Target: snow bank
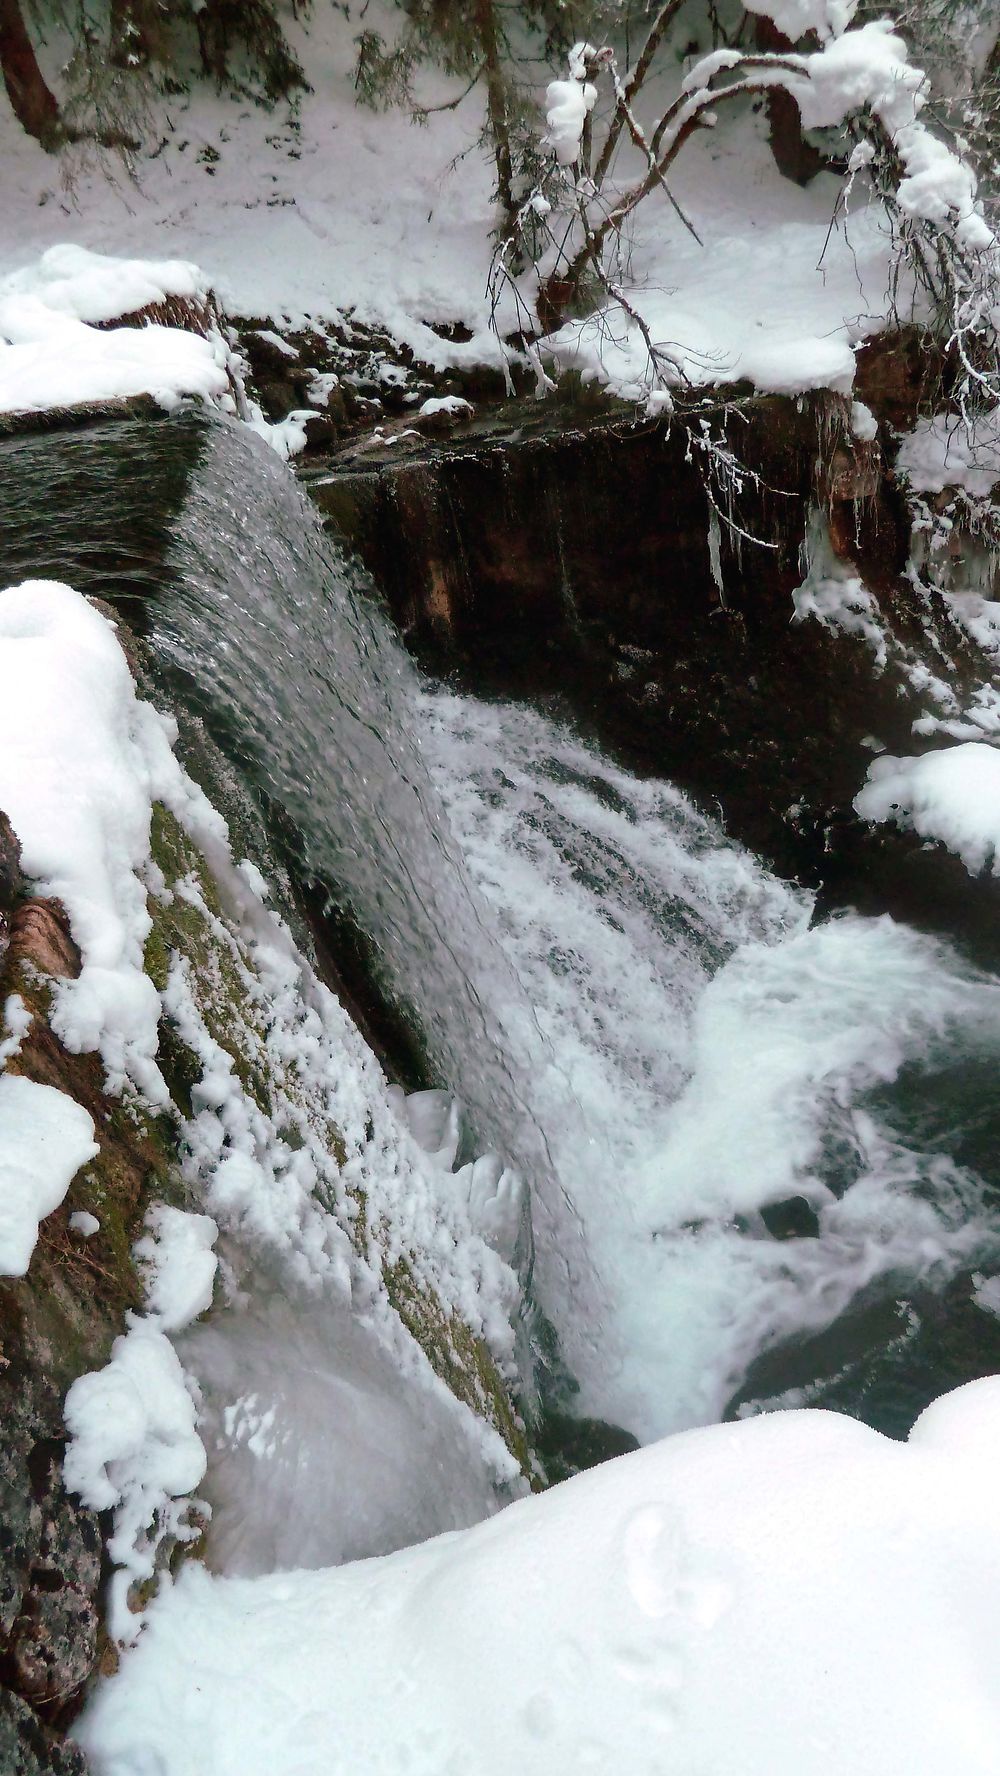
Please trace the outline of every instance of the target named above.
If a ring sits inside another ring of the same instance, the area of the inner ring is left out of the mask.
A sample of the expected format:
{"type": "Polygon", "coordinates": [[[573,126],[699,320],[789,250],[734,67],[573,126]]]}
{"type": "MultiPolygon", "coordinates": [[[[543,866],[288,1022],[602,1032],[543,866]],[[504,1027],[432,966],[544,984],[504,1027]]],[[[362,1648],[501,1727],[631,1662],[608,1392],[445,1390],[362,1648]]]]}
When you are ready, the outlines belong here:
{"type": "Polygon", "coordinates": [[[105,257],[71,245],[59,245],[44,252],[37,264],[0,279],[0,412],[33,411],[149,394],[169,410],[187,396],[214,402],[229,394],[228,351],[221,338],[210,339],[186,330],[154,324],[143,327],[100,328],[96,325],[176,296],[204,302],[209,292],[197,268],[183,261],[151,262],[105,257]]]}
{"type": "Polygon", "coordinates": [[[994,409],[987,414],[975,417],[967,423],[959,415],[942,413],[919,421],[913,430],[903,438],[896,460],[896,471],[904,475],[913,492],[939,494],[947,488],[960,488],[973,497],[988,498],[994,485],[1000,480],[1000,409],[994,409]]]}
{"type": "Polygon", "coordinates": [[[39,1222],[60,1205],[77,1170],[98,1153],[93,1122],[88,1112],[67,1095],[50,1086],[5,1073],[0,1076],[0,1276],[22,1276],[27,1272],[37,1239],[39,1222]]]}
{"type": "Polygon", "coordinates": [[[140,872],[149,861],[151,802],[160,798],[173,807],[192,807],[194,799],[171,752],[174,726],[139,699],[112,624],[77,593],[59,583],[34,581],[0,592],[0,802],[21,841],[23,868],[42,894],[63,901],[83,963],[80,979],[59,984],[52,1016],[53,1029],[72,1053],[100,1050],[112,1092],[129,1080],[154,1104],[166,1103],[166,1089],[155,1061],[160,1003],[155,987],[143,970],[143,947],[151,926],[140,872]]]}
{"type": "Polygon", "coordinates": [[[995,1776],[1000,1730],[1000,1670],[995,1655],[1000,1559],[994,1483],[1000,1452],[1000,1380],[973,1383],[931,1406],[903,1446],[838,1415],[795,1410],[685,1434],[602,1466],[471,1529],[386,1558],[329,1571],[255,1580],[215,1580],[191,1565],[152,1609],[148,1630],[117,1676],[101,1687],[76,1730],[99,1776],[203,1776],[312,1776],[335,1771],[406,1771],[414,1776],[475,1769],[477,1776],[564,1776],[586,1770],[690,1776],[739,1770],[741,1776],[801,1770],[811,1776],[995,1776]]]}
{"type": "Polygon", "coordinates": [[[974,876],[989,868],[999,874],[997,858],[1000,851],[1000,751],[982,742],[966,742],[911,758],[881,757],[870,766],[865,784],[853,803],[860,817],[878,823],[893,821],[929,840],[941,841],[960,858],[974,876]]]}
{"type": "Polygon", "coordinates": [[[196,1428],[196,1406],[179,1361],[165,1334],[149,1322],[135,1318],[129,1330],[115,1341],[109,1363],[102,1370],[79,1377],[67,1394],[63,1415],[70,1438],[64,1463],[64,1484],[94,1511],[114,1510],[114,1529],[106,1547],[115,1567],[108,1599],[108,1629],[113,1638],[127,1642],[137,1633],[141,1622],[128,1608],[128,1592],[134,1582],[154,1576],[156,1550],[163,1538],[191,1539],[188,1496],[204,1477],[206,1454],[196,1428]]]}
{"type": "Polygon", "coordinates": [[[66,242],[47,249],[36,265],[14,272],[0,283],[2,298],[35,297],[50,311],[87,323],[106,323],[176,297],[204,304],[211,294],[206,278],[195,264],[177,259],[158,262],[141,259],[124,259],[97,253],[66,242]]]}

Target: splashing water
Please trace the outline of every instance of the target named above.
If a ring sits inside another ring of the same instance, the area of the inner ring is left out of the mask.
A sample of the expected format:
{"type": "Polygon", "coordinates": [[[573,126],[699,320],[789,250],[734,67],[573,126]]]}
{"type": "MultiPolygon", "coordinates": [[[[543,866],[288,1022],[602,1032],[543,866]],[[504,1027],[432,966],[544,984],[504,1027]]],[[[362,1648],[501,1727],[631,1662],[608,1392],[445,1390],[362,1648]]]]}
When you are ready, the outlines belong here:
{"type": "MultiPolygon", "coordinates": [[[[913,1131],[893,1086],[917,1068],[929,1086],[966,1051],[1000,1052],[1000,984],[967,971],[946,948],[889,921],[848,917],[811,930],[809,897],[776,880],[667,784],[634,780],[543,715],[423,687],[365,581],[330,543],[287,472],[249,437],[222,426],[210,432],[171,546],[175,588],[153,606],[150,640],[193,704],[299,833],[307,867],[345,897],[376,946],[387,980],[418,1023],[441,1080],[464,1101],[479,1149],[487,1143],[530,1176],[535,1247],[532,1295],[554,1325],[567,1371],[580,1382],[572,1409],[621,1422],[645,1439],[719,1417],[761,1352],[829,1326],[856,1301],[944,1283],[962,1268],[1000,1260],[1000,1227],[989,1200],[997,1180],[913,1131]]],[[[531,1270],[530,1235],[521,1248],[522,1275],[531,1270]]]]}
{"type": "Polygon", "coordinates": [[[535,1193],[536,1286],[559,1331],[567,1362],[581,1383],[578,1409],[623,1421],[644,1439],[719,1417],[756,1355],[780,1340],[827,1326],[867,1289],[899,1290],[1000,1255],[1000,1224],[989,1203],[989,1179],[909,1134],[891,1090],[906,1070],[919,1069],[929,1089],[963,1055],[1000,1054],[1000,983],[967,971],[944,946],[885,919],[847,918],[810,930],[808,897],[777,882],[665,783],[637,782],[536,712],[425,690],[418,702],[426,756],[477,886],[493,908],[502,941],[532,1003],[532,1017],[507,1014],[535,1116],[547,1133],[564,1196],[535,1193]],[[790,1205],[807,1233],[773,1238],[767,1211],[790,1205]]]}

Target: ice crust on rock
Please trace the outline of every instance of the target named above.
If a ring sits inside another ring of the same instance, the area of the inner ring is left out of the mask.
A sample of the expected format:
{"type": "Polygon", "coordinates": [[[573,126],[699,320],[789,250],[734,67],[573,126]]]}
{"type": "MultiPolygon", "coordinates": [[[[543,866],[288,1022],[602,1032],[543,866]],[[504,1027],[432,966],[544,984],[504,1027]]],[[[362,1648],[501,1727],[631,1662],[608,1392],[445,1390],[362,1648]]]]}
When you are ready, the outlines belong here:
{"type": "Polygon", "coordinates": [[[217,1579],[190,1565],[154,1606],[142,1641],[97,1693],[76,1730],[98,1776],[204,1776],[328,1776],[361,1770],[424,1776],[475,1769],[478,1776],[573,1776],[585,1769],[694,1776],[736,1769],[744,1776],[802,1771],[811,1776],[994,1776],[1000,1732],[1000,1669],[995,1654],[1000,1555],[995,1496],[1000,1443],[1000,1379],[963,1387],[927,1409],[903,1445],[832,1412],[788,1411],[685,1433],[605,1464],[472,1528],[375,1561],[251,1580],[217,1579]]]}

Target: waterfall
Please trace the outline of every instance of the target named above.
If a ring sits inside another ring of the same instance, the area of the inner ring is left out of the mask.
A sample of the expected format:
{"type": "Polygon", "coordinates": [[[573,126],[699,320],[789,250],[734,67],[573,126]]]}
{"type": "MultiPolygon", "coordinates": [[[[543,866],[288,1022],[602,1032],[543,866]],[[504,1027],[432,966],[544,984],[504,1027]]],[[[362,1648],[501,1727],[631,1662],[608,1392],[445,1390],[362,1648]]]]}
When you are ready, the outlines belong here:
{"type": "MultiPolygon", "coordinates": [[[[620,1422],[645,1439],[769,1400],[829,1400],[895,1430],[947,1381],[973,1373],[992,1336],[989,1275],[1000,1263],[1000,1121],[991,1084],[1000,1054],[1000,983],[967,967],[949,948],[892,921],[847,915],[815,925],[811,897],[776,878],[668,783],[639,779],[609,762],[551,715],[426,684],[408,658],[369,580],[327,534],[285,467],[245,430],[224,424],[134,422],[53,439],[8,441],[18,466],[0,494],[7,580],[31,570],[117,595],[145,633],[158,673],[294,834],[303,873],[326,886],[371,941],[384,984],[419,1034],[431,1078],[463,1101],[471,1128],[465,1156],[489,1146],[530,1180],[531,1217],[517,1255],[538,1309],[535,1358],[559,1407],[620,1422]],[[934,1339],[944,1314],[949,1328],[948,1366],[934,1339]]],[[[396,1508],[402,1524],[419,1508],[402,1487],[396,1508]]]]}
{"type": "MultiPolygon", "coordinates": [[[[667,783],[636,780],[540,712],[427,688],[418,700],[418,733],[468,865],[532,1009],[506,1013],[536,1121],[546,1132],[559,1189],[535,1191],[536,1286],[580,1387],[575,1409],[624,1423],[644,1440],[718,1418],[770,1352],[769,1394],[787,1390],[790,1378],[773,1359],[782,1346],[809,1352],[799,1381],[830,1376],[833,1353],[846,1357],[850,1317],[879,1308],[884,1325],[863,1325],[876,1361],[907,1370],[906,1405],[917,1409],[938,1390],[920,1314],[959,1278],[1000,1259],[1000,1110],[983,1077],[1000,1059],[1000,981],[967,968],[948,947],[891,920],[847,916],[812,926],[810,896],[778,881],[667,783]]],[[[967,1347],[989,1338],[986,1314],[970,1306],[967,1347]]],[[[891,1401],[881,1421],[899,1431],[909,1424],[891,1401]]],[[[845,1395],[849,1410],[865,1412],[862,1382],[845,1395]]]]}
{"type": "Polygon", "coordinates": [[[329,887],[350,910],[375,949],[380,970],[418,1028],[441,1082],[459,1096],[474,1126],[478,1148],[490,1144],[531,1172],[543,1163],[542,1144],[511,1069],[494,1006],[519,998],[518,983],[482,915],[408,719],[417,689],[416,673],[364,573],[330,538],[284,465],[249,432],[222,425],[211,428],[175,529],[169,557],[172,590],[149,608],[147,638],[159,662],[176,680],[190,709],[203,717],[251,782],[276,804],[297,836],[305,872],[329,887]]]}
{"type": "Polygon", "coordinates": [[[306,868],[344,899],[375,946],[386,980],[418,1024],[439,1080],[463,1100],[478,1138],[526,1171],[532,1184],[535,1299],[555,1329],[559,1354],[549,1386],[574,1410],[623,1423],[643,1439],[720,1417],[767,1354],[821,1334],[864,1306],[935,1291],[1000,1257],[990,1169],[966,1162],[960,1139],[925,1141],[904,1099],[915,1074],[932,1095],[960,1057],[1000,1053],[1000,983],[969,971],[946,947],[887,920],[846,917],[812,929],[810,897],[780,882],[668,784],[634,779],[537,711],[460,696],[422,684],[364,575],[325,533],[286,470],[245,432],[212,428],[173,533],[170,592],[154,601],[148,625],[152,647],[252,780],[282,808],[299,837],[306,868]]]}

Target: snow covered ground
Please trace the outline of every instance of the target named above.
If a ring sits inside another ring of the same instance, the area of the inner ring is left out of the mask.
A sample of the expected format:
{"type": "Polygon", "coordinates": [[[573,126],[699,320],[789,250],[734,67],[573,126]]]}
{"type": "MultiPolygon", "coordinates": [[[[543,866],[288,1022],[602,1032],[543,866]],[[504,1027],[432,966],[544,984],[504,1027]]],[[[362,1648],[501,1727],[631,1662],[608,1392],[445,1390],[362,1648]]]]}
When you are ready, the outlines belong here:
{"type": "Polygon", "coordinates": [[[218,1580],[191,1566],[155,1607],[139,1646],[100,1690],[76,1731],[103,1776],[470,1776],[575,1776],[586,1771],[668,1776],[996,1776],[1000,1738],[1000,1667],[997,1620],[1000,1556],[995,1494],[1000,1444],[1000,1382],[991,1378],[944,1397],[926,1411],[903,1446],[835,1414],[793,1411],[688,1433],[602,1466],[475,1527],[388,1557],[324,1572],[218,1580]]]}
{"type": "MultiPolygon", "coordinates": [[[[285,105],[268,114],[239,98],[202,91],[169,102],[156,154],[139,158],[136,182],[109,183],[100,170],[80,171],[70,193],[60,188],[57,166],[5,116],[0,121],[6,173],[6,204],[0,228],[0,272],[23,270],[54,244],[69,242],[128,258],[170,255],[197,263],[230,312],[299,325],[347,315],[385,327],[429,364],[500,361],[488,323],[492,171],[478,145],[483,113],[478,89],[420,129],[400,110],[377,115],[355,105],[353,34],[334,8],[314,14],[302,47],[314,88],[294,115],[285,105]],[[432,327],[459,321],[473,332],[466,342],[445,341],[432,327]]],[[[881,209],[867,209],[860,188],[831,229],[842,181],[823,174],[805,192],[779,176],[767,146],[765,119],[748,114],[693,137],[671,174],[672,185],[703,239],[699,246],[658,191],[641,206],[623,238],[630,287],[656,338],[674,344],[694,381],[750,379],[763,388],[849,387],[853,342],[877,328],[886,311],[890,246],[881,209]]],[[[637,343],[612,321],[567,334],[565,357],[585,366],[600,343],[614,381],[635,376],[637,343]]],[[[430,104],[457,96],[460,86],[425,72],[419,96],[430,104]]],[[[614,176],[624,183],[639,169],[635,149],[620,149],[614,176]]],[[[366,10],[366,29],[386,25],[378,4],[366,10]]],[[[539,67],[539,135],[543,130],[545,70],[539,67]]]]}

